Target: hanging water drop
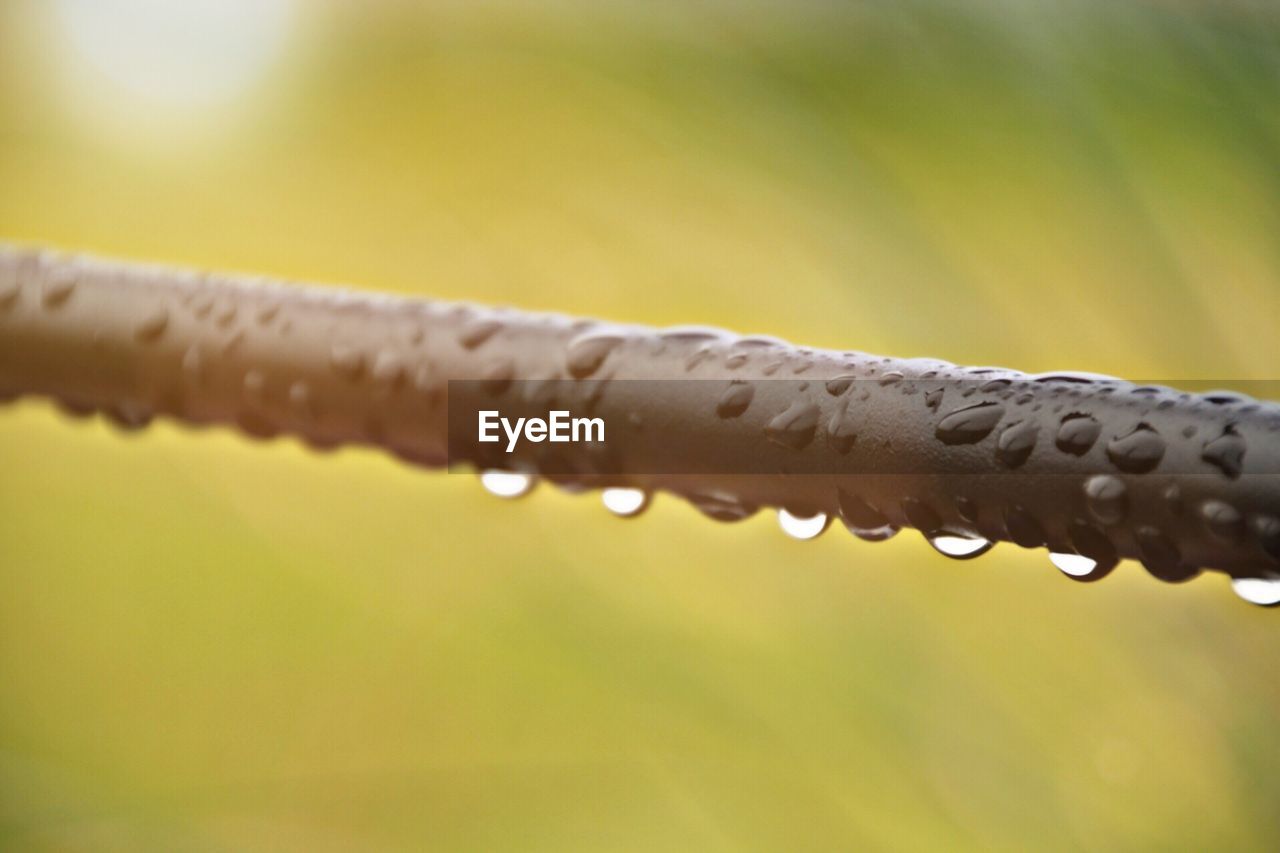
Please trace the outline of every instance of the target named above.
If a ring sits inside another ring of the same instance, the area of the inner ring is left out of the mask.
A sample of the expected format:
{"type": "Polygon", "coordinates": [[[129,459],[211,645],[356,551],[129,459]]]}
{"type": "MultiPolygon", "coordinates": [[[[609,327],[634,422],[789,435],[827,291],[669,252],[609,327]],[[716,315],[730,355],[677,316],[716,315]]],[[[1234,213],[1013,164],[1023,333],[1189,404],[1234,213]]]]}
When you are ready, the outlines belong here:
{"type": "Polygon", "coordinates": [[[890,522],[888,518],[861,498],[839,489],[837,496],[842,519],[846,527],[852,534],[865,541],[876,542],[887,540],[895,535],[899,528],[890,522]]]}
{"type": "Polygon", "coordinates": [[[1049,557],[1050,562],[1064,574],[1074,579],[1083,579],[1092,574],[1099,565],[1098,561],[1088,557],[1077,554],[1054,552],[1050,552],[1049,557]]]}
{"type": "Polygon", "coordinates": [[[783,531],[793,538],[801,540],[813,539],[825,531],[829,524],[829,516],[820,512],[811,516],[798,516],[783,508],[779,508],[777,512],[779,524],[783,531]]]}
{"type": "Polygon", "coordinates": [[[694,493],[688,496],[690,503],[706,516],[715,520],[725,522],[735,522],[744,520],[754,514],[758,510],[756,506],[744,503],[735,496],[727,493],[714,491],[694,493]]]}
{"type": "Polygon", "coordinates": [[[1025,548],[1035,548],[1045,543],[1046,537],[1043,527],[1035,515],[1024,507],[1017,505],[1010,505],[1004,512],[1005,527],[1010,539],[1017,544],[1025,548]]]}
{"type": "Polygon", "coordinates": [[[926,538],[930,545],[941,554],[950,558],[960,560],[972,559],[982,555],[991,550],[995,543],[983,538],[972,538],[943,534],[926,538]]]}
{"type": "Polygon", "coordinates": [[[521,472],[497,470],[488,470],[481,473],[480,477],[482,486],[493,495],[504,498],[512,499],[524,496],[532,489],[535,481],[531,475],[521,472]]]}
{"type": "Polygon", "coordinates": [[[899,528],[891,524],[887,524],[876,528],[863,528],[855,526],[846,521],[845,526],[853,535],[864,541],[871,542],[881,542],[890,539],[899,532],[899,528]]]}
{"type": "Polygon", "coordinates": [[[1233,578],[1231,582],[1233,591],[1243,600],[1252,604],[1267,607],[1280,605],[1280,577],[1268,578],[1233,578]]]}
{"type": "Polygon", "coordinates": [[[615,515],[625,518],[637,516],[647,508],[650,500],[649,493],[642,489],[619,487],[611,487],[603,490],[601,495],[604,506],[615,515]]]}
{"type": "Polygon", "coordinates": [[[1150,526],[1141,526],[1135,531],[1134,536],[1139,548],[1142,564],[1150,574],[1160,580],[1171,583],[1179,583],[1189,580],[1199,574],[1199,569],[1183,562],[1180,550],[1172,539],[1157,528],[1150,526]]]}

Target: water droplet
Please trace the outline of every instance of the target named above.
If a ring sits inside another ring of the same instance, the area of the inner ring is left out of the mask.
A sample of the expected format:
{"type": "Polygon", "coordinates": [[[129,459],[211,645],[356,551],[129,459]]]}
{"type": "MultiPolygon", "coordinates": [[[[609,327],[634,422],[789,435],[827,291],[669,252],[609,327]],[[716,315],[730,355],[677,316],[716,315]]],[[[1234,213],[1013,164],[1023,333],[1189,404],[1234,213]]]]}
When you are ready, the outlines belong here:
{"type": "MultiPolygon", "coordinates": [[[[502,358],[490,365],[483,373],[481,379],[481,385],[485,392],[492,396],[499,396],[509,389],[514,380],[515,366],[514,361],[510,358],[502,358]]],[[[595,391],[602,391],[605,383],[598,383],[595,391]]]]}
{"type": "Polygon", "coordinates": [[[925,405],[931,411],[937,411],[944,397],[944,389],[938,388],[927,391],[924,396],[925,405]]]}
{"type": "Polygon", "coordinates": [[[1084,483],[1084,492],[1087,505],[1092,515],[1102,524],[1117,524],[1127,515],[1128,504],[1127,487],[1119,478],[1111,475],[1099,474],[1091,477],[1084,483]]]}
{"type": "Polygon", "coordinates": [[[365,356],[359,349],[345,344],[335,344],[331,350],[330,359],[331,366],[340,375],[350,380],[354,380],[362,374],[365,364],[365,356]]]}
{"type": "Polygon", "coordinates": [[[660,340],[682,343],[689,343],[723,339],[726,334],[723,330],[710,327],[692,326],[678,326],[663,330],[659,334],[660,340]]]}
{"type": "Polygon", "coordinates": [[[749,354],[740,352],[729,355],[724,362],[725,367],[730,370],[735,370],[743,366],[749,359],[749,354]]]}
{"type": "Polygon", "coordinates": [[[1186,581],[1200,573],[1197,568],[1185,565],[1182,561],[1181,554],[1175,543],[1156,528],[1149,526],[1141,526],[1134,532],[1144,566],[1152,576],[1163,581],[1174,583],[1186,581]]]}
{"type": "Polygon", "coordinates": [[[1014,468],[1018,467],[1025,463],[1034,449],[1038,434],[1038,427],[1030,421],[1024,421],[1012,425],[1004,429],[997,438],[996,458],[1007,467],[1014,468]]]}
{"type": "Polygon", "coordinates": [[[847,529],[856,536],[867,541],[883,541],[890,538],[898,532],[898,528],[890,523],[888,518],[857,496],[839,489],[837,495],[841,516],[847,529]]]}
{"type": "Polygon", "coordinates": [[[1096,419],[1089,415],[1081,413],[1072,413],[1065,416],[1061,423],[1054,443],[1058,449],[1071,455],[1080,456],[1088,452],[1096,442],[1101,430],[1101,425],[1096,419]]]}
{"type": "Polygon", "coordinates": [[[1234,425],[1227,425],[1220,436],[1205,444],[1200,458],[1219,468],[1227,477],[1234,479],[1240,476],[1245,452],[1245,441],[1236,431],[1234,425]]]}
{"type": "Polygon", "coordinates": [[[1275,606],[1280,604],[1280,578],[1276,577],[1258,578],[1233,578],[1231,582],[1233,591],[1243,600],[1252,604],[1267,607],[1275,606]]]}
{"type": "Polygon", "coordinates": [[[934,435],[946,445],[972,444],[980,441],[989,434],[1004,415],[1004,407],[997,403],[987,401],[967,406],[953,411],[941,419],[934,435]]]}
{"type": "Polygon", "coordinates": [[[1081,520],[1075,519],[1068,525],[1068,536],[1076,553],[1094,560],[1099,564],[1099,569],[1091,579],[1099,579],[1112,570],[1119,560],[1114,546],[1104,533],[1081,520]]]}
{"type": "Polygon", "coordinates": [[[1205,401],[1211,404],[1219,406],[1224,406],[1253,401],[1252,398],[1240,393],[1228,390],[1215,390],[1206,392],[1200,396],[1205,401]]]}
{"type": "Polygon", "coordinates": [[[481,485],[493,495],[507,499],[522,497],[530,492],[535,482],[534,478],[527,473],[499,470],[486,470],[480,474],[481,485]]]}
{"type": "Polygon", "coordinates": [[[846,400],[838,404],[827,426],[827,440],[830,447],[840,454],[848,454],[857,441],[857,429],[849,410],[850,401],[846,400]]]}
{"type": "Polygon", "coordinates": [[[1036,382],[1045,383],[1092,384],[1100,382],[1113,382],[1117,381],[1114,377],[1093,373],[1077,371],[1060,371],[1050,373],[1038,374],[1026,377],[1036,382]]]}
{"type": "Polygon", "coordinates": [[[252,367],[245,373],[242,383],[243,394],[246,401],[256,404],[261,402],[265,393],[266,377],[262,371],[252,367]]]}
{"type": "Polygon", "coordinates": [[[262,325],[267,325],[271,323],[278,314],[282,307],[280,302],[273,301],[265,303],[259,307],[257,314],[258,322],[262,325]]]}
{"type": "Polygon", "coordinates": [[[228,338],[222,347],[222,353],[228,356],[237,351],[242,345],[246,339],[246,332],[241,328],[228,338]]]}
{"type": "Polygon", "coordinates": [[[754,335],[741,338],[734,342],[733,347],[738,348],[756,350],[767,348],[773,348],[789,346],[786,341],[779,338],[762,335],[754,335]]]}
{"type": "Polygon", "coordinates": [[[15,280],[0,281],[0,310],[8,310],[16,301],[20,291],[20,284],[15,280]]]}
{"type": "Polygon", "coordinates": [[[314,419],[316,415],[313,397],[309,386],[305,381],[297,380],[290,385],[288,392],[288,399],[290,407],[295,417],[301,421],[308,422],[314,419]]]}
{"type": "Polygon", "coordinates": [[[937,533],[942,526],[942,520],[933,508],[919,499],[909,497],[902,500],[901,505],[903,511],[911,525],[927,536],[937,533]]]}
{"type": "Polygon", "coordinates": [[[144,404],[136,401],[124,400],[103,411],[106,417],[124,431],[134,431],[142,429],[149,425],[155,416],[150,408],[144,404]]]}
{"type": "Polygon", "coordinates": [[[827,529],[829,522],[829,517],[824,513],[820,512],[811,516],[798,516],[793,514],[785,508],[779,508],[777,512],[779,523],[783,531],[793,538],[804,540],[815,538],[827,529]]]}
{"type": "Polygon", "coordinates": [[[205,360],[199,345],[193,344],[184,354],[181,365],[184,374],[188,382],[198,386],[202,384],[205,378],[205,360]]]}
{"type": "Polygon", "coordinates": [[[979,508],[977,502],[970,498],[962,496],[957,496],[954,502],[958,515],[965,521],[971,524],[978,524],[979,508]]]}
{"type": "Polygon", "coordinates": [[[725,522],[737,522],[748,518],[757,511],[757,507],[741,502],[733,495],[717,492],[704,492],[689,495],[689,500],[691,504],[705,515],[714,520],[725,522]]]}
{"type": "Polygon", "coordinates": [[[134,332],[137,339],[143,342],[152,342],[158,339],[163,333],[169,321],[169,312],[161,306],[156,308],[142,319],[135,328],[134,332]]]}
{"type": "Polygon", "coordinates": [[[74,269],[60,268],[52,271],[49,278],[42,287],[42,303],[49,308],[57,308],[66,303],[73,293],[77,284],[77,277],[74,269]]]}
{"type": "Polygon", "coordinates": [[[1039,547],[1045,543],[1046,535],[1038,519],[1028,510],[1022,506],[1014,505],[1007,508],[1004,515],[1005,526],[1011,540],[1020,546],[1026,548],[1039,547]]]}
{"type": "MultiPolygon", "coordinates": [[[[69,417],[77,419],[85,419],[96,413],[97,409],[93,405],[72,399],[55,399],[55,403],[62,412],[69,417]]],[[[7,403],[17,398],[13,396],[4,395],[0,399],[7,403]]]]}
{"type": "Polygon", "coordinates": [[[1183,499],[1181,489],[1177,483],[1172,483],[1163,490],[1162,496],[1170,513],[1176,516],[1183,512],[1183,499]]]}
{"type": "Polygon", "coordinates": [[[689,356],[685,363],[685,370],[691,371],[704,362],[710,360],[714,355],[716,351],[716,345],[708,344],[697,349],[693,354],[689,356]]]}
{"type": "Polygon", "coordinates": [[[383,350],[376,356],[371,373],[372,378],[379,383],[393,388],[398,387],[404,382],[405,368],[403,362],[397,354],[389,350],[383,350]]]}
{"type": "Polygon", "coordinates": [[[624,338],[620,334],[607,333],[603,334],[592,334],[576,339],[569,344],[566,357],[566,367],[571,376],[581,379],[591,375],[597,371],[611,353],[623,342],[624,338]]]}
{"type": "Polygon", "coordinates": [[[972,538],[943,534],[926,538],[930,545],[941,554],[950,558],[960,560],[972,559],[982,555],[991,550],[995,543],[982,538],[972,538]]]}
{"type": "Polygon", "coordinates": [[[1049,554],[1049,561],[1064,574],[1074,580],[1081,581],[1088,581],[1100,579],[1101,575],[1111,572],[1109,567],[1099,575],[1099,570],[1102,565],[1099,561],[1083,555],[1067,553],[1053,552],[1049,554]]]}
{"type": "Polygon", "coordinates": [[[743,380],[734,380],[724,392],[717,403],[716,412],[719,417],[728,419],[737,417],[744,413],[750,405],[754,396],[754,386],[743,380]]]}
{"type": "Polygon", "coordinates": [[[1200,506],[1200,515],[1207,529],[1216,537],[1224,541],[1231,542],[1238,541],[1244,534],[1244,520],[1242,515],[1232,506],[1220,500],[1207,500],[1200,506]]]}
{"type": "Polygon", "coordinates": [[[1165,442],[1152,426],[1144,422],[1134,427],[1130,432],[1111,441],[1106,448],[1107,456],[1117,468],[1130,473],[1145,473],[1155,469],[1165,452],[1165,442]]]}
{"type": "Polygon", "coordinates": [[[642,489],[618,487],[610,487],[603,490],[601,495],[604,506],[615,515],[626,518],[637,516],[646,509],[650,501],[650,494],[642,489]]]}
{"type": "Polygon", "coordinates": [[[773,418],[765,428],[765,434],[772,441],[782,446],[797,450],[802,449],[810,444],[814,437],[820,412],[816,404],[802,400],[796,400],[784,411],[773,418]]]}
{"type": "Polygon", "coordinates": [[[825,386],[827,392],[833,396],[838,396],[844,393],[850,388],[856,377],[851,375],[843,375],[826,381],[825,386]]]}
{"type": "Polygon", "coordinates": [[[1263,550],[1275,560],[1280,561],[1280,519],[1269,515],[1256,515],[1251,520],[1251,527],[1263,550]]]}
{"type": "Polygon", "coordinates": [[[237,310],[235,305],[229,303],[221,308],[215,315],[215,321],[219,326],[224,328],[230,326],[237,316],[237,310]]]}
{"type": "Polygon", "coordinates": [[[503,323],[499,320],[491,318],[482,318],[473,321],[464,326],[459,333],[459,343],[466,349],[471,350],[477,348],[486,342],[503,328],[503,323]]]}
{"type": "Polygon", "coordinates": [[[878,381],[881,386],[887,386],[896,384],[902,381],[904,377],[902,373],[897,371],[890,371],[882,375],[878,381]]]}

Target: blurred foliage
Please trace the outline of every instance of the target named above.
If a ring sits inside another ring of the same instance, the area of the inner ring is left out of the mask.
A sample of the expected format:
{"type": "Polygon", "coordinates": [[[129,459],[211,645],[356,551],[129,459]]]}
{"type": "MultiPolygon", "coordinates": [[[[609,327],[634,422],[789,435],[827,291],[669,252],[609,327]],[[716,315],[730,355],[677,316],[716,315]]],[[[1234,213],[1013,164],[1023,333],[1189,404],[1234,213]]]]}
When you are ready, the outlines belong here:
{"type": "MultiPolygon", "coordinates": [[[[22,402],[0,412],[0,840],[7,849],[756,849],[939,848],[1275,849],[1280,840],[1280,648],[1275,614],[1238,603],[1216,573],[1175,589],[1128,565],[1098,587],[1068,583],[1038,554],[1004,546],[971,565],[945,562],[912,534],[875,547],[834,531],[813,544],[785,540],[768,517],[723,527],[668,498],[633,523],[608,518],[595,499],[540,490],[516,505],[489,499],[468,476],[423,473],[364,450],[317,457],[286,441],[265,446],[161,424],[136,437],[61,418],[44,402],[22,402]]],[[[1068,367],[1165,381],[1270,379],[1280,350],[1280,12],[1269,2],[674,2],[307,4],[285,51],[241,99],[206,116],[168,113],[130,100],[76,60],[48,4],[0,0],[0,236],[67,248],[657,323],[708,323],[820,345],[1042,370],[1068,367]]]]}

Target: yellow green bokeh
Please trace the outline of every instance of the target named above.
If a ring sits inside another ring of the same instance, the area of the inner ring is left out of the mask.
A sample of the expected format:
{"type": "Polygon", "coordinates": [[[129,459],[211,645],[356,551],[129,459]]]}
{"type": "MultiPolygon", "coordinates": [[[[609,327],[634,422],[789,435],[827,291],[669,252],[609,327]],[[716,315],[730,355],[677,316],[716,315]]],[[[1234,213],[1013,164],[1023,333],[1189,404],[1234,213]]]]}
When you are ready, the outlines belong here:
{"type": "MultiPolygon", "coordinates": [[[[946,562],[913,533],[873,546],[834,529],[811,544],[787,540],[768,516],[722,526],[667,497],[634,522],[609,518],[596,497],[539,489],[520,503],[494,500],[468,475],[425,472],[363,449],[318,456],[289,440],[265,444],[162,424],[130,436],[27,399],[0,410],[0,848],[18,850],[1259,849],[1280,845],[1280,615],[1238,602],[1220,573],[1167,587],[1128,563],[1098,586],[1069,583],[1038,553],[1004,544],[974,563],[946,562]]],[[[75,55],[55,7],[30,0],[0,0],[0,238],[131,257],[659,324],[706,323],[817,345],[1042,370],[1065,368],[1243,388],[1280,367],[1280,12],[1273,4],[1213,0],[805,2],[304,3],[283,50],[241,95],[206,115],[165,112],[116,91],[75,55]]]]}

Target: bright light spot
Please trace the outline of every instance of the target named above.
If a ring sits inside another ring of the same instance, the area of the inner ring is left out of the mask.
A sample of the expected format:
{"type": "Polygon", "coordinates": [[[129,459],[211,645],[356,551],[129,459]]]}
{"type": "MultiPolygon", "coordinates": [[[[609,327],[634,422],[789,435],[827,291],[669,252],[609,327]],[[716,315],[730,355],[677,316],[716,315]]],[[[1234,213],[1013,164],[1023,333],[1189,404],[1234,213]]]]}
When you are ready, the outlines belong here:
{"type": "MultiPolygon", "coordinates": [[[[56,0],[53,7],[72,50],[71,55],[83,63],[71,81],[77,93],[94,99],[127,97],[153,108],[188,112],[233,101],[260,79],[281,50],[294,22],[295,0],[56,0]],[[111,90],[104,94],[101,83],[111,90]]],[[[119,106],[110,102],[99,107],[119,106]]]]}
{"type": "Polygon", "coordinates": [[[604,489],[602,493],[602,501],[604,505],[610,512],[623,517],[633,516],[645,509],[649,501],[649,495],[641,489],[614,487],[604,489]]]}
{"type": "Polygon", "coordinates": [[[1094,571],[1098,564],[1096,560],[1076,554],[1052,552],[1049,556],[1050,562],[1062,572],[1072,577],[1086,577],[1094,571]]]}
{"type": "Polygon", "coordinates": [[[520,497],[528,493],[534,484],[533,478],[527,474],[516,472],[496,470],[483,471],[480,477],[483,487],[493,495],[505,498],[515,498],[520,497]]]}
{"type": "Polygon", "coordinates": [[[1233,589],[1239,597],[1248,602],[1263,606],[1272,606],[1280,604],[1280,578],[1236,578],[1231,581],[1233,589]]]}
{"type": "Polygon", "coordinates": [[[778,516],[779,523],[784,532],[796,539],[805,540],[811,539],[822,533],[826,528],[829,522],[828,516],[822,512],[810,517],[796,516],[785,509],[778,509],[778,516]]]}
{"type": "Polygon", "coordinates": [[[976,557],[985,553],[993,547],[994,543],[982,538],[972,538],[949,535],[937,535],[928,540],[931,546],[941,554],[956,559],[967,559],[976,557]]]}

